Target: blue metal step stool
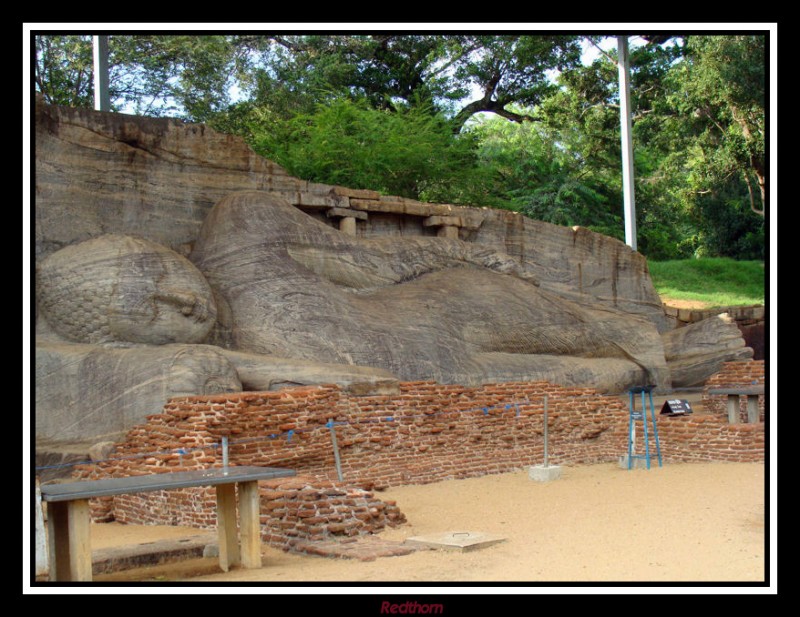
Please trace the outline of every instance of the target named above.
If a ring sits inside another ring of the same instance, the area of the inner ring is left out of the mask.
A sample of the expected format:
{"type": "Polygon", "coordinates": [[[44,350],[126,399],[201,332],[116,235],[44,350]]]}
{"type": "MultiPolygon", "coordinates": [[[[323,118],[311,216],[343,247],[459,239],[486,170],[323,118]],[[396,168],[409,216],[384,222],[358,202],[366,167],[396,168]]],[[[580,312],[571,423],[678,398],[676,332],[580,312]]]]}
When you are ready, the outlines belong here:
{"type": "Polygon", "coordinates": [[[662,466],[662,461],[655,414],[653,403],[652,392],[654,385],[647,385],[629,388],[629,428],[628,451],[628,469],[632,469],[632,459],[642,459],[646,461],[646,468],[650,470],[650,455],[647,410],[648,401],[659,468],[662,466]],[[642,420],[644,443],[644,454],[634,454],[635,449],[635,424],[637,420],[642,420]],[[641,394],[641,410],[637,412],[635,402],[635,394],[641,394]]]}

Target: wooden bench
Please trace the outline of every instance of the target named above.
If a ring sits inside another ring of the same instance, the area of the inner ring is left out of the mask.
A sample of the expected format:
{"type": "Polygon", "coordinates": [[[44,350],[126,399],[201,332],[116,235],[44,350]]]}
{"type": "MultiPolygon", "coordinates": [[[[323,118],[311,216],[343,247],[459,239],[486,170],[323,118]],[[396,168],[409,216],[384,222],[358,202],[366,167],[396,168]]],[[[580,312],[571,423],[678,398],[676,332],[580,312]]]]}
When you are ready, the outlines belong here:
{"type": "Polygon", "coordinates": [[[708,390],[708,395],[727,395],[727,404],[728,420],[730,424],[735,424],[739,423],[740,415],[740,396],[747,396],[747,423],[759,423],[759,413],[758,402],[759,396],[764,395],[764,385],[753,386],[729,388],[712,388],[708,390]]]}
{"type": "Polygon", "coordinates": [[[190,471],[41,485],[42,500],[48,503],[48,526],[50,581],[92,581],[92,573],[89,499],[106,496],[191,487],[216,486],[217,522],[219,541],[219,563],[224,572],[235,565],[251,568],[261,567],[260,516],[258,480],[295,476],[294,470],[264,467],[229,467],[190,471]],[[236,509],[236,485],[239,493],[238,535],[236,509]]]}

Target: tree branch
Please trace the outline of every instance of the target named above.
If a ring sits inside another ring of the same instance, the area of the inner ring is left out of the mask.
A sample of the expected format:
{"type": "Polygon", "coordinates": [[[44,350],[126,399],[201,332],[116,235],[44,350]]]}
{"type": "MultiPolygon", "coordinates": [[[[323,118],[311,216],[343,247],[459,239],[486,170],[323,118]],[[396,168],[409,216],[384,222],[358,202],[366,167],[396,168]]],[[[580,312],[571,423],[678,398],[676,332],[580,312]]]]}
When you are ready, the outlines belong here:
{"type": "Polygon", "coordinates": [[[762,204],[762,209],[757,209],[755,203],[754,198],[753,191],[750,180],[746,171],[743,175],[748,189],[751,210],[755,213],[761,216],[765,216],[765,212],[763,206],[763,201],[762,204]]]}
{"type": "Polygon", "coordinates": [[[596,42],[589,37],[586,37],[586,41],[587,40],[602,53],[602,55],[606,57],[611,62],[616,65],[618,61],[595,43],[596,42]]]}
{"type": "Polygon", "coordinates": [[[467,56],[474,51],[475,51],[481,48],[478,44],[474,43],[465,49],[461,50],[458,54],[435,70],[430,72],[430,76],[436,76],[443,73],[463,58],[467,56]]]}
{"type": "Polygon", "coordinates": [[[502,75],[499,71],[495,71],[492,76],[484,86],[484,101],[491,101],[491,96],[495,91],[500,80],[502,75]]]}
{"type": "Polygon", "coordinates": [[[270,38],[277,43],[282,46],[291,51],[296,52],[301,52],[308,51],[308,46],[299,45],[281,36],[272,35],[270,38]]]}
{"type": "Polygon", "coordinates": [[[501,107],[485,111],[490,111],[505,118],[515,122],[520,123],[528,121],[533,121],[533,117],[522,114],[515,113],[505,109],[501,107]]]}
{"type": "Polygon", "coordinates": [[[579,117],[582,118],[589,110],[597,107],[608,108],[619,109],[619,105],[611,103],[604,102],[600,102],[592,105],[590,105],[583,109],[579,117]]]}
{"type": "Polygon", "coordinates": [[[720,132],[724,135],[726,131],[713,117],[706,107],[697,109],[705,116],[717,127],[720,132]]]}
{"type": "Polygon", "coordinates": [[[505,105],[511,101],[504,100],[494,101],[485,97],[479,100],[471,102],[459,111],[453,120],[454,126],[454,133],[458,133],[469,118],[480,112],[490,112],[515,122],[520,123],[527,121],[533,121],[532,117],[514,112],[505,109],[505,105]]]}

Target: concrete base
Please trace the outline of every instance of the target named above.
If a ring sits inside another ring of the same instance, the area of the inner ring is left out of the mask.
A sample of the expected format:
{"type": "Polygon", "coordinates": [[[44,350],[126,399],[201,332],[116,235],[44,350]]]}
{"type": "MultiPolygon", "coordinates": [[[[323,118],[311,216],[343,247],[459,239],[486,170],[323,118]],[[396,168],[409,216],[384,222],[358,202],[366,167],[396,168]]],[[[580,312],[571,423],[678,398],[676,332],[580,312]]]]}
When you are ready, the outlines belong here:
{"type": "Polygon", "coordinates": [[[465,532],[451,532],[432,534],[408,538],[404,541],[407,545],[437,549],[455,550],[464,552],[486,547],[506,540],[499,536],[478,532],[465,532]]]}
{"type": "Polygon", "coordinates": [[[531,466],[529,469],[529,478],[536,481],[545,482],[555,480],[561,477],[561,466],[546,466],[540,465],[538,466],[531,466]]]}
{"type": "MultiPolygon", "coordinates": [[[[647,463],[645,459],[641,458],[633,458],[632,460],[631,469],[647,469],[647,463]]],[[[619,467],[623,469],[628,469],[628,456],[629,455],[625,454],[619,457],[619,467]]],[[[658,460],[656,457],[655,460],[651,456],[650,465],[651,468],[658,466],[658,460]]]]}

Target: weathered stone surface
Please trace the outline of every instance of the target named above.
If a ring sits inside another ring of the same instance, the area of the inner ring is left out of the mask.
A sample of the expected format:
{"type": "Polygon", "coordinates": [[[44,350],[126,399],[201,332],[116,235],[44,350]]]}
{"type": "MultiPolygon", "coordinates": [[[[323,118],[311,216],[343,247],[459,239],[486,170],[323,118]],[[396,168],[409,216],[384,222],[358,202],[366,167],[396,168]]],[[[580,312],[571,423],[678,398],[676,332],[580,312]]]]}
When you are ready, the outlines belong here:
{"type": "Polygon", "coordinates": [[[422,220],[425,227],[432,226],[453,226],[462,227],[462,219],[457,216],[430,216],[422,220]]]}
{"type": "Polygon", "coordinates": [[[333,186],[332,189],[333,194],[350,198],[369,199],[373,199],[377,200],[381,198],[380,193],[376,191],[363,189],[355,189],[347,187],[337,186],[333,186]]]}
{"type": "Polygon", "coordinates": [[[81,343],[102,343],[125,342],[155,344],[180,343],[198,343],[205,340],[216,322],[216,307],[211,288],[203,276],[190,262],[173,251],[148,240],[120,235],[104,235],[62,249],[43,260],[37,268],[36,277],[38,304],[41,315],[51,329],[66,340],[81,343]]]}
{"type": "Polygon", "coordinates": [[[366,212],[355,210],[348,208],[331,208],[325,212],[328,218],[353,218],[364,221],[368,220],[368,215],[366,212]]]}
{"type": "Polygon", "coordinates": [[[350,204],[351,208],[373,212],[379,212],[403,214],[426,217],[434,215],[439,216],[449,216],[452,212],[453,206],[442,204],[432,204],[404,198],[396,197],[382,197],[378,199],[360,199],[350,197],[350,204]]]}
{"type": "Polygon", "coordinates": [[[337,383],[347,387],[357,385],[365,390],[397,387],[397,380],[385,370],[333,365],[230,352],[208,345],[173,346],[169,343],[202,343],[206,339],[224,342],[231,319],[226,302],[219,317],[213,293],[207,281],[192,263],[171,250],[144,239],[112,234],[72,245],[43,258],[37,269],[37,288],[41,313],[37,326],[37,435],[41,440],[84,441],[122,433],[151,413],[157,413],[169,397],[207,393],[241,391],[243,378],[246,389],[267,390],[294,385],[337,383]],[[212,334],[216,317],[221,323],[212,334]]]}
{"type": "Polygon", "coordinates": [[[389,371],[368,367],[335,365],[232,351],[209,345],[106,346],[65,343],[40,339],[36,347],[36,435],[38,441],[57,448],[60,444],[117,438],[148,415],[160,412],[169,398],[183,396],[229,392],[271,390],[300,385],[338,384],[362,394],[389,394],[398,391],[398,381],[389,371]]]}
{"type": "Polygon", "coordinates": [[[242,391],[241,384],[234,367],[217,348],[203,345],[174,345],[119,347],[104,347],[97,345],[69,344],[40,341],[36,347],[36,375],[35,421],[37,442],[57,442],[113,440],[151,414],[161,413],[164,404],[170,397],[242,391]]]}
{"type": "Polygon", "coordinates": [[[354,389],[364,394],[383,393],[398,391],[398,380],[388,371],[378,368],[325,363],[305,360],[284,358],[222,349],[221,353],[227,358],[236,369],[244,391],[265,391],[300,385],[318,385],[335,383],[350,390],[354,389]]]}
{"type": "Polygon", "coordinates": [[[95,444],[89,448],[88,453],[90,460],[95,461],[101,461],[107,459],[114,450],[115,442],[111,441],[103,441],[95,444]]]}
{"type": "Polygon", "coordinates": [[[538,287],[533,269],[491,248],[443,238],[389,238],[362,240],[341,234],[268,193],[246,192],[226,196],[209,214],[190,257],[228,304],[233,318],[232,348],[258,353],[340,364],[359,364],[383,368],[403,379],[424,379],[471,384],[498,380],[551,378],[558,383],[592,385],[613,390],[646,379],[664,385],[670,383],[658,333],[653,323],[609,309],[591,310],[538,287]]]}
{"type": "Polygon", "coordinates": [[[734,321],[725,313],[671,331],[662,336],[666,358],[671,372],[674,387],[687,387],[703,385],[709,376],[720,371],[725,362],[753,359],[753,350],[746,346],[739,329],[734,321]]]}
{"type": "Polygon", "coordinates": [[[580,227],[564,227],[530,219],[516,212],[493,210],[484,210],[486,217],[479,230],[466,238],[473,242],[493,246],[524,262],[537,273],[541,286],[582,305],[597,308],[604,306],[619,311],[648,318],[662,332],[671,328],[664,314],[661,301],[652,284],[645,257],[617,240],[580,227]]]}
{"type": "MultiPolygon", "coordinates": [[[[431,216],[458,216],[463,223],[461,239],[505,253],[534,270],[542,286],[583,305],[603,305],[650,319],[663,332],[670,327],[649,276],[645,258],[618,241],[580,228],[574,229],[535,221],[513,212],[420,202],[361,190],[310,183],[290,176],[282,168],[257,156],[241,139],[218,133],[202,125],[190,125],[172,120],[147,118],[36,104],[36,252],[37,260],[64,246],[106,233],[134,233],[185,254],[184,247],[191,247],[210,208],[231,191],[252,190],[278,191],[292,203],[321,203],[320,207],[350,207],[370,214],[358,231],[364,238],[435,234],[434,228],[424,228],[423,220],[431,216]]],[[[339,222],[320,216],[333,228],[339,222]]]]}
{"type": "Polygon", "coordinates": [[[36,187],[35,212],[35,248],[37,259],[67,245],[107,233],[137,234],[174,250],[193,241],[207,213],[215,203],[230,191],[244,189],[305,191],[309,183],[291,177],[279,166],[258,156],[239,138],[215,132],[202,125],[186,124],[176,120],[150,118],[46,105],[37,100],[35,117],[36,187]]]}
{"type": "Polygon", "coordinates": [[[463,227],[471,229],[478,229],[483,222],[484,218],[480,210],[459,207],[453,209],[458,213],[448,216],[443,216],[433,215],[423,219],[423,226],[427,227],[448,226],[463,227]]]}

